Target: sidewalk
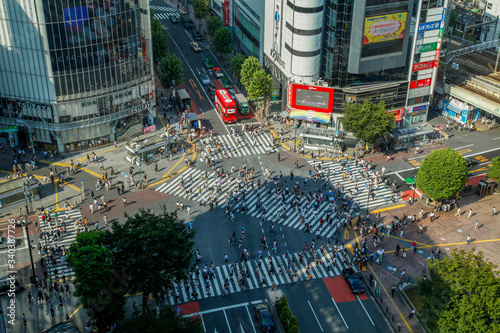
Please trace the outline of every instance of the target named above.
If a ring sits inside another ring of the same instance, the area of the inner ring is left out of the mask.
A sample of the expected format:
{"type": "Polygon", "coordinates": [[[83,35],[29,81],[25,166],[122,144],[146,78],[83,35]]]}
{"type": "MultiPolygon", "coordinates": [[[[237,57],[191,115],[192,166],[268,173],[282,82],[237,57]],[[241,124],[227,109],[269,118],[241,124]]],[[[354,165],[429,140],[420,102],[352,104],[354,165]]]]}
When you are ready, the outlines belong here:
{"type": "MultiPolygon", "coordinates": [[[[383,249],[385,250],[384,258],[380,264],[373,262],[369,263],[362,273],[366,281],[374,279],[380,287],[380,296],[396,319],[402,324],[404,331],[411,332],[423,332],[416,319],[406,319],[410,311],[411,311],[398,293],[391,298],[391,289],[393,285],[399,286],[401,273],[405,270],[412,281],[422,277],[428,275],[427,262],[431,257],[431,252],[441,251],[440,258],[449,255],[454,248],[461,249],[483,251],[486,259],[497,265],[500,263],[500,257],[498,253],[498,243],[500,239],[500,231],[496,226],[500,218],[498,213],[492,217],[490,212],[493,206],[500,207],[500,196],[494,195],[481,198],[474,194],[463,197],[459,203],[462,208],[462,216],[456,216],[456,209],[450,212],[442,212],[436,213],[436,218],[432,224],[428,216],[431,210],[419,202],[399,208],[380,209],[381,221],[386,224],[403,218],[403,214],[410,216],[414,214],[418,216],[419,211],[423,208],[425,213],[422,223],[424,229],[423,233],[418,233],[418,223],[413,224],[409,222],[399,230],[395,230],[389,237],[385,236],[377,248],[374,248],[373,237],[370,233],[365,238],[354,231],[349,232],[349,244],[360,243],[365,239],[370,253],[383,249]],[[405,259],[394,254],[397,244],[408,253],[405,259]],[[412,240],[417,243],[417,248],[414,254],[410,249],[412,240]],[[472,243],[468,246],[465,239],[469,233],[472,237],[472,243]],[[477,219],[481,224],[478,231],[474,231],[474,224],[477,219]],[[473,210],[471,218],[467,217],[469,208],[473,210]],[[391,275],[393,267],[397,267],[397,272],[391,275]],[[399,237],[402,229],[404,237],[399,237]]],[[[378,211],[373,211],[371,217],[372,221],[378,211]]]]}

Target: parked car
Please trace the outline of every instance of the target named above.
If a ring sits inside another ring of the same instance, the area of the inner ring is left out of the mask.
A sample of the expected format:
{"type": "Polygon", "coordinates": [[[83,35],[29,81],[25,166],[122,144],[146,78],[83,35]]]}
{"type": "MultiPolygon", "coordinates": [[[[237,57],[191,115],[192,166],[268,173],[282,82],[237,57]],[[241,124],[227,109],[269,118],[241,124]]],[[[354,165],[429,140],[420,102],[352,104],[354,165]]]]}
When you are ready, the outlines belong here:
{"type": "Polygon", "coordinates": [[[213,67],[212,70],[214,75],[218,78],[224,77],[224,75],[221,68],[219,67],[213,67]]]}
{"type": "Polygon", "coordinates": [[[211,80],[209,79],[208,75],[204,74],[205,73],[200,73],[200,80],[203,85],[209,85],[211,84],[211,80]]]}
{"type": "Polygon", "coordinates": [[[211,59],[209,58],[202,58],[202,61],[205,67],[209,69],[213,68],[213,64],[211,59]]]}
{"type": "Polygon", "coordinates": [[[179,23],[179,20],[177,16],[173,15],[172,14],[169,18],[171,22],[171,23],[175,24],[179,23]]]}
{"type": "Polygon", "coordinates": [[[350,289],[353,294],[357,294],[364,293],[365,289],[361,281],[361,280],[356,274],[352,268],[347,268],[342,270],[342,273],[350,289]]]}
{"type": "Polygon", "coordinates": [[[275,325],[273,320],[272,315],[269,309],[266,305],[261,303],[262,304],[256,304],[255,307],[256,315],[258,320],[259,326],[262,331],[274,331],[275,325]]]}
{"type": "Polygon", "coordinates": [[[476,165],[479,164],[479,161],[475,159],[467,158],[465,158],[467,165],[468,168],[476,165]]]}
{"type": "Polygon", "coordinates": [[[222,77],[219,79],[222,84],[225,87],[223,88],[229,89],[233,87],[232,83],[231,82],[228,78],[224,77],[222,77]]]}
{"type": "Polygon", "coordinates": [[[202,48],[201,50],[201,47],[200,47],[198,42],[191,42],[190,45],[192,49],[196,52],[201,52],[202,48]]]}
{"type": "Polygon", "coordinates": [[[200,41],[202,40],[202,36],[199,32],[195,30],[193,33],[193,37],[196,41],[200,41]]]}

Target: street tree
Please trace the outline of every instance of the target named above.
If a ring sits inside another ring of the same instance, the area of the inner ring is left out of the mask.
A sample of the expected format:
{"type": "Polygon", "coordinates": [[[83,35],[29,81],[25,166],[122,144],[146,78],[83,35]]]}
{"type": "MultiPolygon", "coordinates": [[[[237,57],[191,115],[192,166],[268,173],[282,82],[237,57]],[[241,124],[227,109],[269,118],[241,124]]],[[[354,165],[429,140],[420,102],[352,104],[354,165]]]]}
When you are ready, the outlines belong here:
{"type": "Polygon", "coordinates": [[[490,168],[486,175],[490,178],[495,179],[499,182],[500,182],[500,157],[496,157],[492,159],[490,168]]]}
{"type": "Polygon", "coordinates": [[[155,310],[149,309],[137,317],[132,319],[124,325],[120,332],[125,333],[133,333],[137,332],[150,333],[199,333],[204,330],[200,321],[193,318],[188,318],[177,315],[171,307],[161,307],[158,317],[155,310]]]}
{"type": "Polygon", "coordinates": [[[237,79],[240,80],[241,78],[241,69],[243,64],[247,57],[242,54],[238,53],[232,57],[230,63],[229,69],[233,72],[237,79]]]}
{"type": "Polygon", "coordinates": [[[199,22],[199,25],[198,29],[200,26],[200,21],[204,19],[208,16],[209,12],[209,5],[208,0],[193,0],[192,3],[193,8],[194,16],[199,22]]]}
{"type": "Polygon", "coordinates": [[[225,27],[220,27],[214,34],[212,38],[213,45],[214,51],[219,52],[223,54],[229,54],[232,50],[233,49],[232,44],[232,37],[229,28],[225,27]]]}
{"type": "Polygon", "coordinates": [[[175,86],[181,85],[184,81],[184,77],[182,63],[181,59],[175,54],[171,54],[162,58],[160,65],[160,79],[162,84],[164,88],[168,89],[175,86]]]}
{"type": "Polygon", "coordinates": [[[223,25],[221,19],[217,16],[210,16],[206,21],[206,25],[207,33],[212,37],[219,28],[223,27],[223,25]]]}
{"type": "Polygon", "coordinates": [[[156,64],[162,59],[166,56],[168,55],[168,50],[169,48],[167,36],[165,34],[162,30],[153,30],[151,31],[152,35],[152,40],[153,56],[155,60],[155,64],[156,64]]]}
{"type": "Polygon", "coordinates": [[[123,267],[129,277],[127,286],[129,294],[142,292],[144,309],[146,308],[149,295],[164,295],[166,290],[172,287],[173,283],[177,283],[188,278],[188,274],[193,265],[194,230],[188,230],[186,223],[180,223],[176,213],[168,213],[164,211],[158,215],[141,210],[133,216],[126,215],[126,222],[121,225],[116,222],[112,223],[111,244],[113,244],[114,258],[114,264],[118,267],[123,267]]]}
{"type": "Polygon", "coordinates": [[[362,103],[344,103],[343,106],[344,112],[343,116],[340,120],[342,123],[345,130],[354,134],[354,136],[362,140],[366,143],[366,147],[368,150],[368,144],[373,144],[382,138],[395,127],[394,116],[385,110],[385,102],[383,101],[375,104],[370,101],[365,101],[362,103]]]}
{"type": "Polygon", "coordinates": [[[246,59],[243,63],[241,67],[240,74],[241,80],[247,91],[249,90],[249,85],[255,73],[261,69],[262,69],[260,62],[256,57],[252,56],[246,59]]]}
{"type": "Polygon", "coordinates": [[[482,252],[475,252],[473,248],[470,252],[454,249],[449,256],[439,260],[429,261],[429,278],[418,280],[419,295],[423,305],[420,311],[421,318],[429,329],[430,332],[442,333],[455,332],[500,332],[500,279],[495,265],[485,259],[482,252]]]}
{"type": "Polygon", "coordinates": [[[263,106],[262,111],[262,118],[266,120],[267,114],[267,107],[270,97],[271,88],[273,81],[270,75],[265,73],[265,69],[260,69],[254,73],[251,79],[247,83],[247,89],[248,95],[251,100],[255,100],[259,106],[263,106]]]}
{"type": "Polygon", "coordinates": [[[467,164],[462,155],[455,150],[447,148],[433,151],[425,157],[418,171],[416,179],[416,186],[422,190],[426,195],[435,200],[440,201],[448,199],[453,196],[458,194],[466,184],[467,174],[467,164]]]}
{"type": "Polygon", "coordinates": [[[113,263],[113,252],[109,248],[105,246],[107,233],[102,231],[88,232],[78,234],[75,242],[71,244],[67,257],[67,261],[71,266],[75,274],[75,296],[80,297],[81,303],[91,318],[95,319],[95,323],[100,330],[104,330],[114,323],[120,321],[124,316],[124,312],[126,284],[127,279],[123,272],[114,268],[113,263]]]}

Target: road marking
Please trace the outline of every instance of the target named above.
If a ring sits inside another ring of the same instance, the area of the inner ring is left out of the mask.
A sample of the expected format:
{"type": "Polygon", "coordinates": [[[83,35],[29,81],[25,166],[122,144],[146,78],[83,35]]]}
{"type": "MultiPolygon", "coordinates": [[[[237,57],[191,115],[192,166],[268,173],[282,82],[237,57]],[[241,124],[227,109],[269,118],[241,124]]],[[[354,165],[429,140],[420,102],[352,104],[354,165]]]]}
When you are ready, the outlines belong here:
{"type": "Polygon", "coordinates": [[[161,122],[163,129],[164,129],[166,128],[162,118],[160,114],[160,110],[159,112],[158,107],[156,107],[156,111],[159,118],[161,122]]]}
{"type": "Polygon", "coordinates": [[[405,204],[402,204],[398,205],[389,207],[376,210],[372,211],[369,212],[372,214],[385,211],[391,210],[404,207],[406,206],[405,204]]]}
{"type": "Polygon", "coordinates": [[[338,307],[336,303],[333,298],[332,296],[331,300],[332,298],[332,301],[334,304],[339,314],[345,325],[348,330],[349,328],[345,320],[338,307]]]}
{"type": "Polygon", "coordinates": [[[230,309],[247,306],[251,304],[255,304],[262,303],[262,300],[255,300],[257,301],[247,302],[241,303],[212,309],[207,310],[184,315],[184,317],[190,317],[198,315],[202,315],[230,309]]]}
{"type": "Polygon", "coordinates": [[[356,297],[363,308],[368,317],[371,322],[374,327],[375,325],[366,309],[359,298],[359,297],[357,294],[356,297]]]}
{"type": "Polygon", "coordinates": [[[229,321],[228,320],[227,315],[225,311],[225,309],[223,309],[223,311],[226,321],[227,325],[229,329],[229,333],[232,333],[232,331],[230,327],[229,321]]]}
{"type": "Polygon", "coordinates": [[[80,305],[69,317],[70,318],[72,318],[83,306],[84,305],[80,305]]]}
{"type": "Polygon", "coordinates": [[[469,145],[468,145],[460,147],[455,148],[453,149],[458,151],[460,149],[461,149],[473,146],[475,144],[471,144],[469,145]]]}
{"type": "Polygon", "coordinates": [[[399,177],[404,183],[405,181],[405,179],[397,172],[394,174],[399,177]]]}
{"type": "Polygon", "coordinates": [[[494,138],[493,140],[499,140],[500,138],[500,137],[496,137],[498,138],[494,138]]]}
{"type": "Polygon", "coordinates": [[[250,322],[252,326],[254,333],[256,333],[256,329],[253,323],[253,321],[251,315],[249,311],[248,306],[245,306],[246,309],[250,320],[250,322]]]}
{"type": "Polygon", "coordinates": [[[204,98],[201,94],[199,90],[195,90],[195,91],[199,96],[200,100],[203,100],[204,98]]]}
{"type": "Polygon", "coordinates": [[[189,82],[194,90],[195,88],[196,90],[197,86],[193,79],[189,79],[189,82]]]}
{"type": "Polygon", "coordinates": [[[308,303],[314,315],[321,330],[321,332],[325,332],[324,331],[315,312],[309,300],[308,299],[308,303]]]}
{"type": "MultiPolygon", "coordinates": [[[[167,33],[170,38],[176,46],[179,51],[180,54],[185,61],[192,73],[196,80],[201,84],[198,80],[198,79],[192,68],[189,64],[183,53],[176,42],[172,37],[168,31],[167,32],[167,33]]],[[[204,93],[210,103],[214,109],[217,116],[226,130],[227,134],[231,134],[227,127],[225,123],[223,121],[219,113],[215,110],[215,106],[207,94],[205,90],[203,90],[204,93]]],[[[217,59],[213,54],[212,52],[212,56],[216,59],[217,59]]]]}

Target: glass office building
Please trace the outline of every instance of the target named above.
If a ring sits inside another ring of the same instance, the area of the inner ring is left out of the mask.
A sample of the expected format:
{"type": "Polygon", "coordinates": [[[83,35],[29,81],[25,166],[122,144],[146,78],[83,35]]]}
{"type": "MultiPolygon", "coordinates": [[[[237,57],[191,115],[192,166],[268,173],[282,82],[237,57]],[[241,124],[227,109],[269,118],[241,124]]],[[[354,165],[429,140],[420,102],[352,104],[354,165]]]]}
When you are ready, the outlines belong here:
{"type": "Polygon", "coordinates": [[[131,126],[142,127],[143,120],[154,111],[154,81],[153,76],[149,4],[147,0],[5,0],[0,3],[0,138],[12,145],[34,142],[40,148],[64,151],[83,149],[104,144],[121,138],[131,126]]]}

